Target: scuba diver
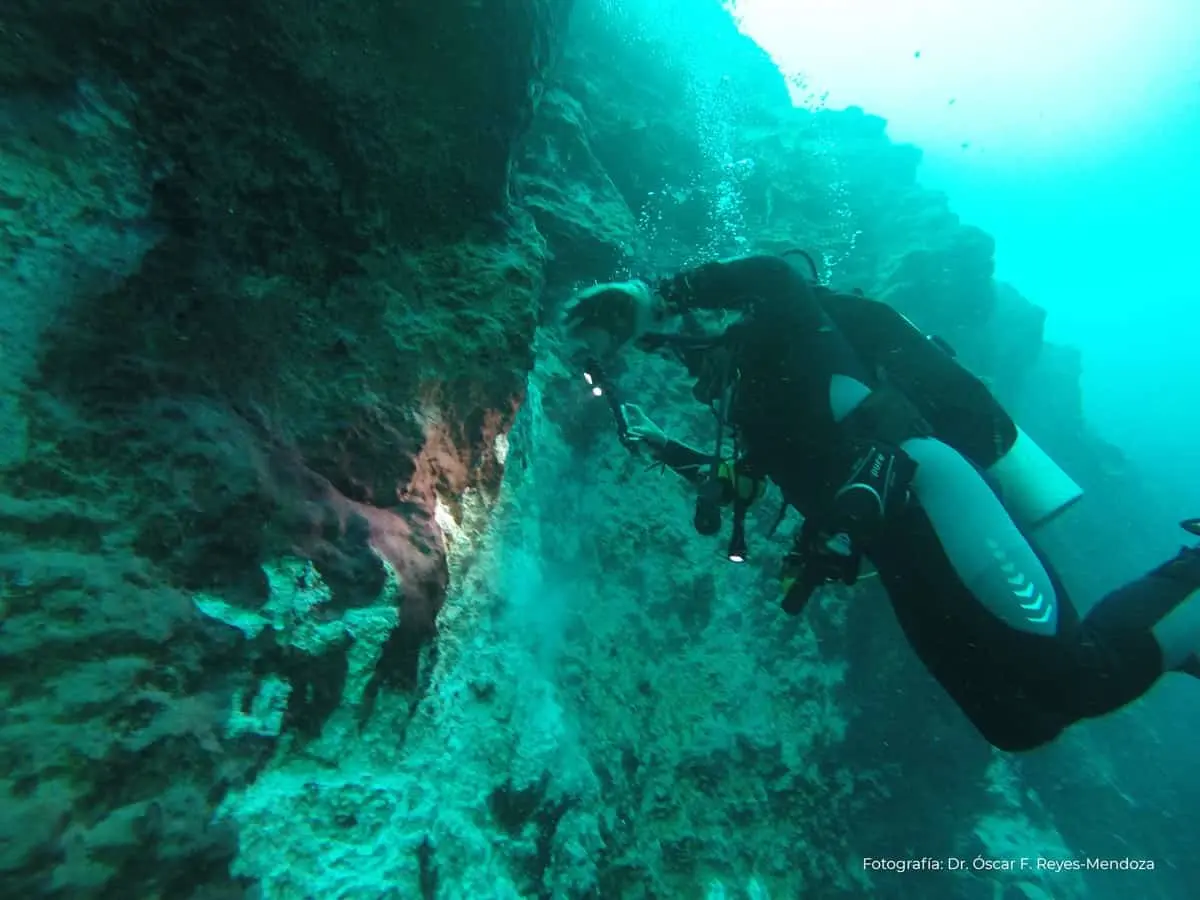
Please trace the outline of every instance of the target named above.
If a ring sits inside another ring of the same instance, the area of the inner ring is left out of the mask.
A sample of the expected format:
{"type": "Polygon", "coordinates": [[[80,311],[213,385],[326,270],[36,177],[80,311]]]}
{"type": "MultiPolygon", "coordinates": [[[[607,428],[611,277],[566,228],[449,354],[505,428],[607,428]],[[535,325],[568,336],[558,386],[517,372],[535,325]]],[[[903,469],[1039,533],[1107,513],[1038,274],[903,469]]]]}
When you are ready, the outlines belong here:
{"type": "MultiPolygon", "coordinates": [[[[853,585],[864,557],[874,566],[910,645],[922,662],[992,746],[1008,751],[1030,750],[1051,741],[1072,723],[1111,712],[1141,696],[1167,671],[1200,675],[1200,548],[1183,547],[1176,557],[1105,597],[1081,620],[1055,571],[1026,535],[1079,499],[1083,492],[1010,418],[983,382],[957,362],[949,345],[927,336],[887,304],[819,285],[814,264],[810,280],[782,256],[753,255],[693,267],[652,286],[643,280],[599,285],[577,294],[566,308],[564,323],[572,358],[583,364],[594,394],[607,394],[624,444],[645,446],[655,458],[698,488],[695,527],[705,535],[720,531],[722,505],[733,509],[729,559],[745,561],[744,514],[771,479],[804,520],[784,561],[784,610],[796,615],[816,588],[835,581],[853,585]],[[618,401],[603,369],[630,345],[677,356],[696,380],[692,396],[713,408],[718,424],[715,446],[707,453],[671,439],[637,406],[618,401]],[[736,322],[714,331],[697,323],[713,309],[738,314],[736,322]]],[[[1188,520],[1183,527],[1200,536],[1200,520],[1188,520]]]]}

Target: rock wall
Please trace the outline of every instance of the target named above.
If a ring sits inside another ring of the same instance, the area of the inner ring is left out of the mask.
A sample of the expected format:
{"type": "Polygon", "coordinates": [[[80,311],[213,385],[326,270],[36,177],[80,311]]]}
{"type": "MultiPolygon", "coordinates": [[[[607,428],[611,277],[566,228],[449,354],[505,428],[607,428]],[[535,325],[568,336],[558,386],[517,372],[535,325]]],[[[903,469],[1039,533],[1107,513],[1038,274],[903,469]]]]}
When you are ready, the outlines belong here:
{"type": "Polygon", "coordinates": [[[0,323],[0,462],[0,682],[6,713],[0,725],[0,892],[7,896],[242,896],[229,867],[240,839],[212,815],[230,788],[251,784],[282,738],[310,740],[339,708],[368,708],[381,691],[415,692],[450,575],[446,532],[472,508],[493,502],[502,476],[499,452],[523,395],[543,278],[544,241],[527,212],[510,201],[511,164],[560,41],[569,3],[550,0],[488,4],[450,3],[418,11],[391,3],[14,2],[0,12],[0,323]]]}

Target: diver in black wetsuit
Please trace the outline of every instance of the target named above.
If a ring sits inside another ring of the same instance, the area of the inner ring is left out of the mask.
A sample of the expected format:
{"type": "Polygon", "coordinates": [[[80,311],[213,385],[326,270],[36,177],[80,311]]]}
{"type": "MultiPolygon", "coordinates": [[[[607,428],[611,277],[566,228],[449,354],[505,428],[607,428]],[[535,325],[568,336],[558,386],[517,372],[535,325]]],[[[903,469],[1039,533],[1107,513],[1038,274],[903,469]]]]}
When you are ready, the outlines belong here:
{"type": "Polygon", "coordinates": [[[928,338],[890,307],[857,294],[838,293],[811,283],[780,256],[750,256],[691,268],[653,288],[642,282],[601,285],[578,294],[565,315],[572,351],[592,369],[630,344],[677,353],[697,380],[693,395],[714,407],[720,423],[716,447],[708,454],[669,439],[634,405],[614,405],[625,442],[643,442],[662,461],[699,487],[696,527],[706,534],[720,529],[719,504],[735,508],[730,559],[746,558],[740,520],[768,477],[805,519],[788,562],[796,580],[783,605],[790,612],[799,611],[813,588],[834,579],[853,584],[862,556],[874,563],[911,647],[987,740],[1000,749],[1018,751],[1046,744],[1073,722],[1111,712],[1142,695],[1167,670],[1200,676],[1200,550],[1185,547],[1173,560],[1110,594],[1081,621],[1054,570],[1031,544],[1025,533],[1079,498],[1081,491],[1011,420],[983,383],[956,362],[943,344],[928,338]],[[692,310],[736,310],[742,318],[718,333],[695,335],[662,327],[692,310]],[[722,427],[735,438],[732,459],[723,452],[722,427]]]}

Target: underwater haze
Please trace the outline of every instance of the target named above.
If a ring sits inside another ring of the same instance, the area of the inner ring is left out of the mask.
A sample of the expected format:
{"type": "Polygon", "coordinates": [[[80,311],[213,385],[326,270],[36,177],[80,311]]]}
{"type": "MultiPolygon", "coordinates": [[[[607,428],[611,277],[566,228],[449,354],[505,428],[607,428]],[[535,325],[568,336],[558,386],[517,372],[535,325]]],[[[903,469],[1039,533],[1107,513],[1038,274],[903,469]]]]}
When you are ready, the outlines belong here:
{"type": "Polygon", "coordinates": [[[1193,213],[1200,201],[1200,5],[1182,0],[1061,0],[1055,3],[939,0],[821,2],[817,0],[738,0],[729,4],[744,31],[768,50],[784,72],[803,77],[796,102],[835,108],[858,106],[887,119],[889,136],[922,148],[921,182],[949,194],[956,212],[997,236],[996,270],[1049,310],[1046,334],[1082,350],[1085,407],[1092,425],[1129,455],[1162,488],[1181,517],[1200,504],[1200,483],[1180,461],[1195,457],[1200,425],[1195,409],[1192,356],[1200,335],[1200,290],[1193,267],[1200,230],[1193,213]]]}
{"type": "MultiPolygon", "coordinates": [[[[886,344],[869,378],[910,393],[900,427],[935,433],[960,414],[969,432],[941,523],[973,540],[972,496],[1009,524],[1024,496],[977,477],[1011,456],[1010,417],[1043,452],[1035,471],[1083,494],[1033,536],[1083,616],[1196,542],[1178,523],[1200,513],[1196,377],[1200,7],[1182,0],[822,2],[811,0],[213,0],[3,0],[0,20],[0,898],[18,900],[1192,900],[1200,881],[1195,678],[1162,663],[1200,644],[1200,554],[1183,551],[1171,630],[1155,590],[1112,626],[1124,644],[1079,642],[1069,606],[981,539],[1005,597],[1063,627],[985,654],[964,627],[975,607],[964,580],[926,577],[951,557],[925,519],[922,481],[885,520],[889,535],[934,541],[890,556],[902,575],[812,541],[780,484],[817,470],[731,477],[729,433],[742,365],[722,366],[712,343],[632,333],[716,261],[807,252],[819,284],[790,295],[865,305],[934,359],[940,376],[903,382],[903,349],[886,344]],[[1038,728],[1064,696],[1080,702],[1061,733],[1018,749],[983,732],[955,700],[983,687],[983,702],[1016,694],[1016,727],[1038,728]],[[798,558],[840,565],[797,615],[783,610],[798,558]],[[582,356],[567,321],[583,309],[623,352],[582,356]],[[993,667],[957,682],[927,660],[945,648],[993,667]],[[698,479],[622,401],[705,459],[698,479]],[[615,290],[578,300],[581,289],[632,278],[660,291],[615,290]],[[908,610],[950,630],[915,641],[908,610]],[[695,524],[725,486],[715,535],[695,524]]],[[[815,401],[777,416],[781,435],[823,410],[815,401]]],[[[702,310],[679,326],[699,334],[733,319],[702,310]]],[[[783,377],[749,396],[768,405],[793,389],[783,377]]]]}

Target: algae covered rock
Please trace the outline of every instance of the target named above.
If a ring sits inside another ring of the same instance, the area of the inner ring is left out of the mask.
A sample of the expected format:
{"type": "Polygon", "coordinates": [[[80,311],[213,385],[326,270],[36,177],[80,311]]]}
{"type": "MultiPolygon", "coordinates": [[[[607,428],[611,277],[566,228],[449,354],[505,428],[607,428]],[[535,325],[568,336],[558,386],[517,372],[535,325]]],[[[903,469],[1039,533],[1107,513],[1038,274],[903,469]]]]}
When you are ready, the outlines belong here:
{"type": "Polygon", "coordinates": [[[533,115],[537,84],[553,60],[568,3],[444,4],[417,14],[394,4],[309,4],[17,3],[0,11],[0,249],[5,263],[0,295],[0,444],[0,565],[5,816],[0,883],[11,896],[212,896],[239,889],[227,871],[237,835],[212,817],[229,786],[250,783],[281,737],[316,738],[327,721],[347,729],[385,684],[411,690],[449,579],[446,531],[475,506],[490,504],[500,483],[502,444],[524,390],[544,263],[544,239],[509,197],[512,159],[533,115]],[[278,627],[272,603],[322,584],[305,625],[278,627]]]}

